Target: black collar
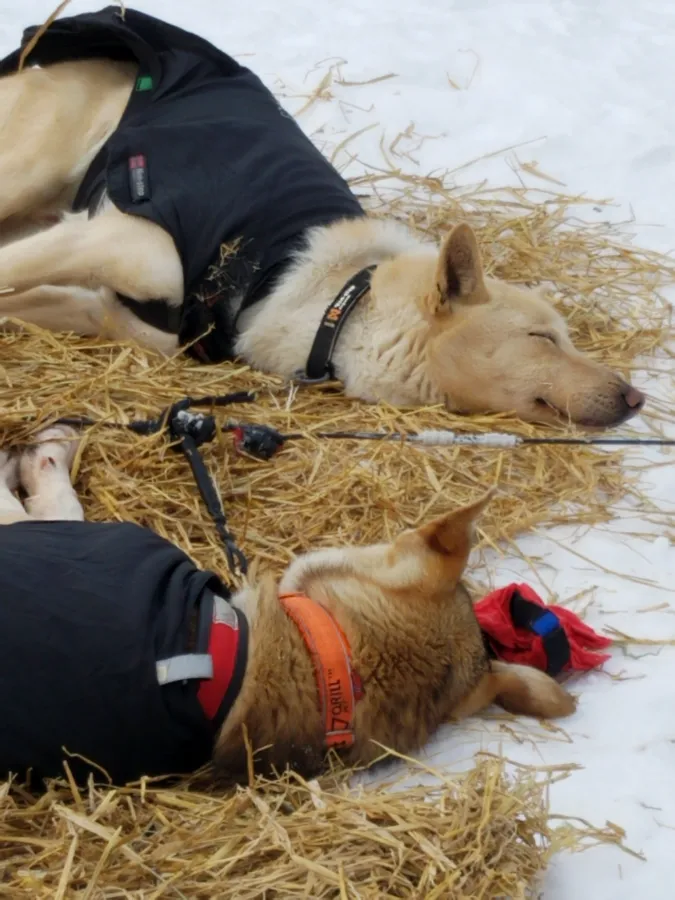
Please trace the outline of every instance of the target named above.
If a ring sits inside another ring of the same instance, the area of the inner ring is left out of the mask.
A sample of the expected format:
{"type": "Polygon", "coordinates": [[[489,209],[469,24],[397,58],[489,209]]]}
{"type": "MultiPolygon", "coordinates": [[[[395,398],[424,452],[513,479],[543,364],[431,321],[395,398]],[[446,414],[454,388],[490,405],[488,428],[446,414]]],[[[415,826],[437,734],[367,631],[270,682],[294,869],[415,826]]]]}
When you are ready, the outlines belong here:
{"type": "Polygon", "coordinates": [[[359,271],[346,283],[325,311],[318,329],[304,370],[298,370],[294,376],[294,380],[303,384],[313,384],[334,380],[336,376],[332,360],[332,356],[341,330],[351,312],[362,297],[370,290],[372,274],[376,267],[372,265],[359,271]]]}

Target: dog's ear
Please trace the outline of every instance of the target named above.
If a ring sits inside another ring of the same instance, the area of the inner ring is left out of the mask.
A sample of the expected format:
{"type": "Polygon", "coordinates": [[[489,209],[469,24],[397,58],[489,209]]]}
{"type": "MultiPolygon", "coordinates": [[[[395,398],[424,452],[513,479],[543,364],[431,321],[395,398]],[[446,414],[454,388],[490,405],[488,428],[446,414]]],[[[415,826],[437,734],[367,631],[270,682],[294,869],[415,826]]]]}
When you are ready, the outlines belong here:
{"type": "Polygon", "coordinates": [[[455,303],[471,305],[483,304],[489,301],[489,295],[484,280],[480,251],[474,232],[468,224],[463,223],[454,227],[444,240],[441,246],[436,275],[436,311],[440,312],[455,303]]]}
{"type": "Polygon", "coordinates": [[[473,537],[474,523],[488,504],[496,491],[492,488],[475,502],[445,515],[418,529],[418,533],[425,541],[432,550],[445,556],[455,557],[468,555],[473,537]]]}

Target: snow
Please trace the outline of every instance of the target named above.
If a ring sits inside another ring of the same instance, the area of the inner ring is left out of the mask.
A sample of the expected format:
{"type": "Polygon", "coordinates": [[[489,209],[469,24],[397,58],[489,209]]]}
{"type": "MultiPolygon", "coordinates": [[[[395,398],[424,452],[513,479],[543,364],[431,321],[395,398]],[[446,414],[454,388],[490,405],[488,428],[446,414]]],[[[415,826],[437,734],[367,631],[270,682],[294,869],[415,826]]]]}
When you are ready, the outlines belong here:
{"type": "MultiPolygon", "coordinates": [[[[299,122],[328,152],[356,130],[377,124],[345,149],[380,165],[378,142],[383,130],[390,141],[413,122],[416,134],[430,136],[404,165],[419,172],[452,169],[503,148],[513,147],[458,173],[459,183],[485,179],[496,187],[514,181],[513,156],[564,182],[568,191],[617,200],[616,219],[636,217],[637,244],[666,252],[675,246],[675,4],[616,0],[402,0],[387,4],[373,0],[313,0],[266,0],[238,5],[207,0],[137,0],[135,6],[202,34],[252,68],[273,88],[289,111],[296,112],[333,65],[345,81],[358,82],[395,72],[397,77],[360,87],[331,82],[329,97],[308,107],[299,122]]],[[[581,698],[578,712],[564,723],[565,733],[549,733],[532,722],[518,722],[518,741],[490,722],[478,718],[440,734],[425,754],[434,765],[463,766],[477,749],[500,750],[513,760],[544,765],[575,763],[580,767],[551,789],[552,812],[584,817],[600,827],[608,820],[626,828],[626,845],[645,854],[645,862],[607,845],[554,859],[542,888],[545,900],[630,900],[639,894],[657,900],[673,897],[669,866],[675,826],[675,714],[671,686],[675,672],[675,647],[639,646],[624,655],[618,648],[603,671],[579,677],[573,686],[581,698]]],[[[672,546],[675,473],[672,450],[633,453],[636,462],[647,465],[642,484],[668,514],[654,525],[625,503],[612,525],[598,529],[559,528],[520,539],[522,554],[540,557],[536,577],[522,558],[489,556],[479,574],[497,586],[522,579],[563,599],[590,590],[573,608],[587,608],[587,621],[597,629],[607,625],[653,639],[675,638],[675,551],[672,546]]],[[[45,20],[56,0],[25,0],[20,4],[0,3],[0,53],[15,48],[22,27],[45,20]]],[[[635,377],[636,385],[673,403],[672,386],[645,372],[635,377]]],[[[94,3],[72,2],[68,15],[97,7],[94,3]]]]}

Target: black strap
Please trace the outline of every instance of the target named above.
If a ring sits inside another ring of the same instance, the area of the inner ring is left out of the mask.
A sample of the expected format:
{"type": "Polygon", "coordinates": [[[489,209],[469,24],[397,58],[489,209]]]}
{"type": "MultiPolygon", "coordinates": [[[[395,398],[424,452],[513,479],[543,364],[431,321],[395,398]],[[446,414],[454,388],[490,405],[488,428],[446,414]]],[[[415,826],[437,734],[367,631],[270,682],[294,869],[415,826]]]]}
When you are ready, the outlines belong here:
{"type": "Polygon", "coordinates": [[[117,298],[121,304],[127,308],[141,321],[163,332],[173,335],[178,335],[180,330],[183,316],[182,305],[177,307],[169,304],[166,300],[148,300],[138,301],[118,293],[117,298]]]}
{"type": "MultiPolygon", "coordinates": [[[[109,427],[125,427],[141,435],[154,434],[166,427],[176,443],[176,449],[183,452],[191,467],[200,494],[214,523],[217,532],[225,548],[229,568],[233,574],[246,574],[248,567],[246,557],[236,544],[234,537],[229,530],[219,493],[199,450],[199,446],[212,440],[217,432],[216,422],[213,416],[188,411],[191,406],[224,406],[233,403],[251,402],[256,396],[250,392],[238,392],[227,395],[196,398],[186,398],[174,404],[156,419],[135,420],[123,426],[112,422],[100,423],[109,427]]],[[[89,417],[62,417],[54,424],[63,424],[78,427],[89,426],[97,423],[89,417]]]]}
{"type": "Polygon", "coordinates": [[[179,401],[163,411],[157,418],[133,420],[127,423],[121,423],[105,420],[101,421],[85,416],[67,416],[61,417],[53,423],[67,425],[74,427],[87,427],[96,425],[109,428],[126,428],[140,435],[148,435],[157,433],[167,426],[168,419],[174,410],[183,410],[194,407],[222,407],[234,404],[255,402],[256,398],[255,392],[247,391],[241,391],[223,395],[209,395],[197,398],[187,397],[179,401]]]}
{"type": "Polygon", "coordinates": [[[313,343],[304,372],[300,370],[293,375],[295,380],[304,384],[319,383],[335,379],[335,374],[332,357],[337,340],[347,318],[358,302],[370,289],[372,274],[376,267],[372,265],[361,270],[349,280],[327,308],[324,313],[313,343]]]}
{"type": "Polygon", "coordinates": [[[550,608],[543,607],[524,598],[518,591],[514,591],[511,601],[511,615],[513,623],[518,627],[526,629],[541,637],[547,658],[547,674],[554,677],[562,671],[570,660],[570,645],[566,634],[557,615],[550,608]]]}
{"type": "Polygon", "coordinates": [[[180,449],[189,462],[200,494],[214,523],[217,532],[225,548],[229,567],[233,574],[239,569],[242,575],[247,573],[247,561],[242,551],[237,547],[234,537],[228,529],[226,517],[218,491],[201,454],[198,449],[201,444],[211,441],[216,433],[216,425],[213,416],[189,412],[189,401],[181,401],[173,406],[169,412],[167,423],[170,435],[178,440],[180,449]]]}

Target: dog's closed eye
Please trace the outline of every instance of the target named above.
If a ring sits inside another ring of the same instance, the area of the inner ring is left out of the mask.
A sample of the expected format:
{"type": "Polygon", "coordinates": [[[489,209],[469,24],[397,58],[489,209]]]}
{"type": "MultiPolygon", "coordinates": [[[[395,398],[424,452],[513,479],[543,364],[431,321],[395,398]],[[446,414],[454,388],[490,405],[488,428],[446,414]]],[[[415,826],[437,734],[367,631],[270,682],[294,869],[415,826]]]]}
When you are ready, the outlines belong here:
{"type": "Polygon", "coordinates": [[[552,343],[557,346],[558,344],[558,340],[556,335],[552,333],[548,332],[529,332],[528,335],[534,337],[546,340],[552,343]]]}

